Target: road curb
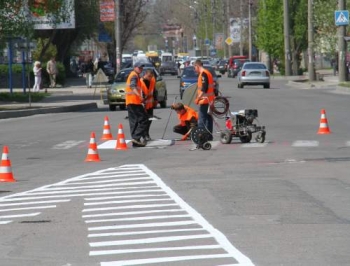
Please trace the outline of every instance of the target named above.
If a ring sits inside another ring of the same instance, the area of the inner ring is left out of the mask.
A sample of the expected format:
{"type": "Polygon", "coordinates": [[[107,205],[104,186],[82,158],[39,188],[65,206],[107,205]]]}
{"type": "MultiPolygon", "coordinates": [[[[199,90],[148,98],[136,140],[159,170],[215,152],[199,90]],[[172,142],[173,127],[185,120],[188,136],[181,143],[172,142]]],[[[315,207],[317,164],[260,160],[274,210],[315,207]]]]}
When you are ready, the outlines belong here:
{"type": "Polygon", "coordinates": [[[32,115],[41,114],[55,113],[66,112],[73,112],[85,110],[90,109],[97,109],[98,107],[97,103],[96,102],[93,102],[89,103],[77,104],[66,106],[62,106],[40,107],[34,107],[33,109],[15,110],[1,111],[0,114],[0,119],[14,118],[32,116],[32,115]]]}

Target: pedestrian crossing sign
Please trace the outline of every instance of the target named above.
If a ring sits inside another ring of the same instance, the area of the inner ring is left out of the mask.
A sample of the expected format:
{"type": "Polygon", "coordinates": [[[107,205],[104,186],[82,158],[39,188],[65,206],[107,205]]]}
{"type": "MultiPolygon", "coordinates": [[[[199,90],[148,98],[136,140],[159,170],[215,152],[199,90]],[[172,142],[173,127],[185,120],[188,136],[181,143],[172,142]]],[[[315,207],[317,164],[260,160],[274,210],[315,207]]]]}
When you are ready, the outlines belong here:
{"type": "Polygon", "coordinates": [[[339,10],[335,11],[335,24],[336,26],[340,26],[349,25],[349,11],[347,10],[339,10]]]}

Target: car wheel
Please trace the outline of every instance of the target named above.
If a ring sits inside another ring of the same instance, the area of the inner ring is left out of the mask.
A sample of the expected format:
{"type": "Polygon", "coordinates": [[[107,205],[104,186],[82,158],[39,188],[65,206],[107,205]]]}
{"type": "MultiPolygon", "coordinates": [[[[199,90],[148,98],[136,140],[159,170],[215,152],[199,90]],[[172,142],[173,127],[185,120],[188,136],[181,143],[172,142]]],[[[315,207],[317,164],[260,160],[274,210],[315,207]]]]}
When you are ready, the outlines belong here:
{"type": "Polygon", "coordinates": [[[116,105],[109,105],[109,110],[112,111],[116,111],[116,105]]]}
{"type": "Polygon", "coordinates": [[[121,105],[119,106],[120,110],[125,110],[126,109],[126,105],[121,105]]]}
{"type": "Polygon", "coordinates": [[[241,142],[244,143],[249,143],[251,141],[252,137],[252,134],[249,130],[245,136],[241,136],[239,137],[241,142]]]}
{"type": "Polygon", "coordinates": [[[267,83],[263,85],[265,89],[269,89],[270,87],[270,83],[267,83]]]}

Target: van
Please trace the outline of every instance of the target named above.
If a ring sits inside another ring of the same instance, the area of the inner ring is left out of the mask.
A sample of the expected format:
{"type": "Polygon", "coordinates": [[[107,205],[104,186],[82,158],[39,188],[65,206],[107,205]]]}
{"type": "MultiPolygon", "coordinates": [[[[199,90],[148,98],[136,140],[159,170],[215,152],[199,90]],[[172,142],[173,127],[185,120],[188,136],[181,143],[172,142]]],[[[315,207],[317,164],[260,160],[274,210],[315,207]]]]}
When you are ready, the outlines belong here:
{"type": "Polygon", "coordinates": [[[229,77],[235,78],[243,65],[246,62],[250,62],[250,61],[247,56],[242,56],[238,55],[240,56],[231,56],[228,62],[227,70],[228,74],[228,78],[229,77]]]}

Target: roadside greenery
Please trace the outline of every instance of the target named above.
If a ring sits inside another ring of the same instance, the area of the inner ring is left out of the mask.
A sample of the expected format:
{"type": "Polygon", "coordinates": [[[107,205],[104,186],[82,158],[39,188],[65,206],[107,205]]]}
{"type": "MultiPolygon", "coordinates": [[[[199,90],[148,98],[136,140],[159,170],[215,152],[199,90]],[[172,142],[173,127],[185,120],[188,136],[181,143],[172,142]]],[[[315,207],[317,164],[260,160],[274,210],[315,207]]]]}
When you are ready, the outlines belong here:
{"type": "MultiPolygon", "coordinates": [[[[8,92],[0,92],[0,105],[1,107],[1,103],[25,103],[29,102],[29,93],[17,92],[10,93],[8,92]]],[[[49,94],[44,92],[35,93],[31,92],[30,95],[32,103],[33,102],[39,102],[48,96],[49,96],[49,94]]]]}

